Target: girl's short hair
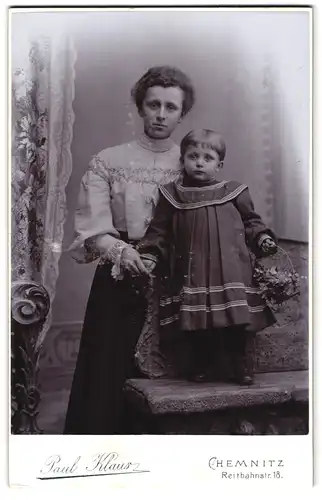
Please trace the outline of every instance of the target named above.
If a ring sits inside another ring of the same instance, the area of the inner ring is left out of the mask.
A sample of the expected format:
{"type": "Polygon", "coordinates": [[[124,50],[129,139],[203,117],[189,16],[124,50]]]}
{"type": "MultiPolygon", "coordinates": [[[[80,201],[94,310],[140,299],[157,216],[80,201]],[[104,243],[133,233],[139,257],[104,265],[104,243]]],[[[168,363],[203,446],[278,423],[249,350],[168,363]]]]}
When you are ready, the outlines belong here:
{"type": "Polygon", "coordinates": [[[157,66],[149,69],[138,81],[131,90],[131,95],[136,105],[139,112],[141,111],[143,102],[148,88],[155,86],[170,87],[180,87],[184,93],[182,116],[186,115],[193,105],[195,101],[195,92],[192,83],[185,73],[175,67],[167,66],[157,66]]]}
{"type": "Polygon", "coordinates": [[[218,153],[220,161],[224,160],[226,152],[226,145],[222,135],[212,130],[206,129],[201,129],[199,130],[193,130],[188,133],[182,140],[180,146],[181,160],[182,162],[188,146],[197,146],[201,144],[212,149],[218,153]]]}

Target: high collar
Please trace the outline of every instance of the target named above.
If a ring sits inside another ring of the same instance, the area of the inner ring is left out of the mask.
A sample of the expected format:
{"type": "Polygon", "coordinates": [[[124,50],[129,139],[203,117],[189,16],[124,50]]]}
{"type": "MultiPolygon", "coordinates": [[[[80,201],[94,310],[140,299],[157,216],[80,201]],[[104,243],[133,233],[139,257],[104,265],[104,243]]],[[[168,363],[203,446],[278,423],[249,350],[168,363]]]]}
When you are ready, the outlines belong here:
{"type": "Polygon", "coordinates": [[[145,149],[147,149],[154,152],[165,152],[170,150],[174,146],[174,142],[171,138],[161,139],[153,139],[144,134],[142,134],[137,140],[138,144],[145,149]]]}

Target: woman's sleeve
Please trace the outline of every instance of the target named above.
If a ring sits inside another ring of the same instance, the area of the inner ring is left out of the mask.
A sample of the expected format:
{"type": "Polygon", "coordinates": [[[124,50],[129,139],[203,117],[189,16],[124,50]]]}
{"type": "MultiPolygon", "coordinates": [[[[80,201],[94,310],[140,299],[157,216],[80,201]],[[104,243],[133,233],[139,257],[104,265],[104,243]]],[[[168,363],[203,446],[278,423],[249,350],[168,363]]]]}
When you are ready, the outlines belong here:
{"type": "Polygon", "coordinates": [[[171,239],[172,223],[172,216],[174,208],[172,206],[159,190],[159,200],[155,210],[154,216],[142,240],[137,244],[136,248],[139,253],[144,255],[145,258],[149,258],[156,261],[167,260],[170,246],[172,238],[171,239]]]}
{"type": "Polygon", "coordinates": [[[265,237],[270,236],[277,244],[277,239],[273,231],[264,224],[259,214],[255,212],[254,205],[249,192],[248,187],[235,199],[235,204],[240,214],[244,224],[246,240],[247,244],[256,255],[261,255],[260,246],[263,241],[264,241],[265,237]]]}
{"type": "Polygon", "coordinates": [[[69,249],[74,259],[78,262],[82,263],[91,262],[102,256],[104,256],[113,263],[120,259],[121,251],[127,244],[119,240],[120,236],[113,224],[113,218],[111,208],[110,186],[108,169],[106,163],[97,155],[91,161],[88,169],[82,178],[81,183],[78,200],[78,205],[75,212],[75,239],[69,249]]]}

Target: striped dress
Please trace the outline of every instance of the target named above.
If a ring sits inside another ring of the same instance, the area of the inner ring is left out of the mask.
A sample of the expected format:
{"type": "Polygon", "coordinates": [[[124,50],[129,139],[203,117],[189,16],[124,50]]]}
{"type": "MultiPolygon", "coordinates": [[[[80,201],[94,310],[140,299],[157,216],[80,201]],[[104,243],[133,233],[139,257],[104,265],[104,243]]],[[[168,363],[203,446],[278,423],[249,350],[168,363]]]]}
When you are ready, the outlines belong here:
{"type": "Polygon", "coordinates": [[[276,322],[270,309],[260,296],[252,278],[252,265],[250,251],[260,256],[259,242],[263,234],[267,234],[275,240],[275,236],[255,211],[247,186],[233,181],[213,181],[207,185],[199,186],[188,185],[187,181],[181,179],[160,187],[160,199],[153,219],[144,237],[137,247],[140,253],[157,260],[157,267],[163,283],[159,312],[160,326],[164,328],[175,328],[188,331],[219,329],[236,326],[244,326],[246,330],[257,332],[276,322]]]}

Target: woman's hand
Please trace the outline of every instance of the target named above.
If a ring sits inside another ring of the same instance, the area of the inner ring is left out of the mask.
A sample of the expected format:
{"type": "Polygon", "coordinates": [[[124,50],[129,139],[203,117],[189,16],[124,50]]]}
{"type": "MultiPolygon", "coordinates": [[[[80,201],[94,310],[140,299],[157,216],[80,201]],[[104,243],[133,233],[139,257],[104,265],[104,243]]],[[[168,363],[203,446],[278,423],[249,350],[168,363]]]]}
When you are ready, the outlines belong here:
{"type": "Polygon", "coordinates": [[[149,275],[149,272],[142,261],[139,253],[135,249],[128,245],[122,252],[121,260],[121,264],[122,268],[126,269],[132,276],[145,275],[149,275]]]}
{"type": "Polygon", "coordinates": [[[262,243],[260,247],[264,254],[274,254],[277,250],[277,246],[273,239],[270,237],[268,235],[262,243]]]}

